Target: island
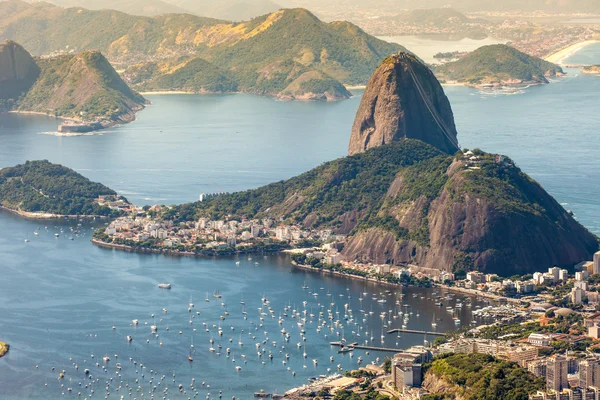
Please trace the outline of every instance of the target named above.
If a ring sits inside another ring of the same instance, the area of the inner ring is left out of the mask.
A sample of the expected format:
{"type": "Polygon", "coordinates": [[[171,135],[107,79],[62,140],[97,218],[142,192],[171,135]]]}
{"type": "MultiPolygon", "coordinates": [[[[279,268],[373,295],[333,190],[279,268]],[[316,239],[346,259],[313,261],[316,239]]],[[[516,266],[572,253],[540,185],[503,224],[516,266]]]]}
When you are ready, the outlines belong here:
{"type": "Polygon", "coordinates": [[[72,170],[68,168],[44,160],[42,161],[29,161],[23,164],[8,168],[0,169],[0,208],[28,218],[42,219],[64,217],[117,217],[131,211],[131,205],[126,198],[117,195],[115,191],[101,184],[93,182],[72,170]]]}
{"type": "MultiPolygon", "coordinates": [[[[324,249],[311,251],[315,259],[331,269],[360,271],[366,264],[387,265],[380,274],[390,274],[393,267],[413,266],[439,277],[478,271],[510,276],[518,272],[534,272],[541,265],[570,267],[590,257],[599,247],[598,239],[582,226],[534,180],[521,171],[509,157],[480,150],[459,149],[452,110],[440,84],[430,70],[413,55],[403,53],[385,59],[370,80],[357,113],[349,145],[349,156],[328,162],[294,178],[243,192],[202,196],[201,201],[169,207],[149,206],[136,216],[123,216],[95,235],[95,243],[129,250],[166,252],[190,255],[216,255],[325,245],[324,249]],[[536,239],[542,233],[545,241],[536,239]]],[[[297,260],[300,265],[312,264],[312,260],[297,260]]]]}
{"type": "Polygon", "coordinates": [[[94,10],[63,8],[47,3],[38,2],[29,4],[18,0],[0,1],[0,13],[7,23],[0,25],[0,38],[7,37],[19,42],[37,56],[65,53],[65,42],[78,52],[98,49],[117,67],[126,83],[139,92],[234,93],[240,92],[268,96],[286,100],[341,100],[352,96],[345,86],[365,85],[373,69],[387,56],[405,49],[400,45],[386,42],[368,34],[352,23],[341,21],[325,23],[308,10],[300,8],[277,10],[244,22],[232,22],[184,14],[171,14],[152,17],[134,16],[107,10],[94,10]],[[86,35],[76,34],[86,25],[86,35]],[[32,18],[39,22],[31,25],[32,18]]]}
{"type": "Polygon", "coordinates": [[[105,128],[135,120],[135,113],[143,109],[146,101],[143,97],[129,88],[102,54],[97,51],[85,51],[77,54],[61,55],[56,57],[35,59],[18,43],[9,40],[0,45],[0,63],[3,67],[0,73],[0,111],[47,114],[67,121],[58,128],[61,133],[83,133],[105,128]]]}
{"type": "Polygon", "coordinates": [[[582,68],[582,73],[586,74],[595,75],[600,75],[600,65],[594,65],[590,66],[586,66],[582,68]]]}
{"type": "Polygon", "coordinates": [[[440,65],[435,67],[436,76],[443,82],[452,83],[459,83],[479,87],[490,87],[495,88],[502,87],[535,85],[549,83],[548,78],[565,75],[561,67],[536,57],[527,55],[512,47],[505,45],[491,45],[482,47],[466,55],[455,61],[440,65]]]}

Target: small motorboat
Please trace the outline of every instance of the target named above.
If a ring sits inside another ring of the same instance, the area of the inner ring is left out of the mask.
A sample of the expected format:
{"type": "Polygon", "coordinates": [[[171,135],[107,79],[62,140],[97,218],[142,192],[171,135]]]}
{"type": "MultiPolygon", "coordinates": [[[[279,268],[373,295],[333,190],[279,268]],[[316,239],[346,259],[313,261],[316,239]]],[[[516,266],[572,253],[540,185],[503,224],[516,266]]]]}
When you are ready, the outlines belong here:
{"type": "Polygon", "coordinates": [[[169,283],[159,283],[158,286],[159,288],[164,289],[171,289],[171,284],[169,283]]]}

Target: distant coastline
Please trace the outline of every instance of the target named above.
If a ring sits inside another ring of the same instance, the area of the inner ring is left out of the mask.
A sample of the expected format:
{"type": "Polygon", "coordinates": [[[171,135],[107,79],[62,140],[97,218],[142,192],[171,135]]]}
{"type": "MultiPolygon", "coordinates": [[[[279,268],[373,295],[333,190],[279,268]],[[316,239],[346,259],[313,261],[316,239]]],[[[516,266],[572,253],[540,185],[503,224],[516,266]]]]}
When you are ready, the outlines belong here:
{"type": "Polygon", "coordinates": [[[600,40],[587,40],[582,42],[578,42],[566,47],[551,54],[544,58],[546,61],[550,62],[561,65],[564,61],[564,60],[581,50],[588,46],[593,44],[600,43],[600,40]]]}

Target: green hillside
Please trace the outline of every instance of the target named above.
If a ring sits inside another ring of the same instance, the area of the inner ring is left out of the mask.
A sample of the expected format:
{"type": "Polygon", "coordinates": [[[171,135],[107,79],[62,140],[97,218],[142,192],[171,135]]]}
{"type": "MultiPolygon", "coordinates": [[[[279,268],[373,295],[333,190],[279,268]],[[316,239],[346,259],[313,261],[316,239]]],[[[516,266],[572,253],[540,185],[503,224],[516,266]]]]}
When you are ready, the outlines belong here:
{"type": "Polygon", "coordinates": [[[511,47],[499,44],[481,47],[459,60],[436,67],[435,72],[439,79],[456,81],[476,85],[480,84],[527,83],[548,83],[547,77],[563,74],[563,70],[559,66],[521,52],[511,47]]]}
{"type": "Polygon", "coordinates": [[[313,227],[339,227],[344,214],[355,211],[365,216],[376,214],[381,206],[387,190],[398,173],[406,167],[425,160],[434,159],[441,163],[445,158],[440,151],[422,142],[415,140],[408,140],[376,148],[355,156],[337,159],[291,179],[275,183],[257,189],[222,196],[202,202],[181,205],[172,209],[168,217],[178,220],[193,220],[203,216],[219,219],[228,214],[239,218],[244,217],[268,216],[285,219],[288,223],[305,223],[313,227]]]}
{"type": "MultiPolygon", "coordinates": [[[[241,23],[233,23],[185,14],[171,14],[153,17],[134,16],[110,10],[94,11],[73,8],[65,9],[45,3],[26,4],[15,0],[0,3],[0,13],[7,16],[0,21],[0,39],[9,38],[18,41],[36,55],[68,50],[79,51],[94,49],[100,50],[115,65],[122,70],[134,64],[123,76],[133,78],[129,83],[133,84],[146,83],[138,88],[176,89],[167,85],[184,83],[193,88],[201,88],[205,85],[227,88],[239,86],[241,90],[268,94],[281,93],[305,72],[311,72],[312,82],[309,86],[315,89],[329,88],[330,93],[341,91],[341,87],[331,81],[353,85],[366,83],[371,73],[386,56],[403,49],[400,45],[387,43],[367,34],[356,26],[347,22],[324,23],[305,9],[282,10],[241,23]],[[158,79],[163,75],[173,74],[175,64],[183,57],[189,60],[201,58],[214,66],[194,61],[176,75],[158,79]],[[140,68],[145,75],[141,80],[137,78],[140,68]]],[[[296,86],[309,79],[305,76],[296,86]]],[[[347,97],[347,92],[339,97],[347,97]]]]}
{"type": "Polygon", "coordinates": [[[431,363],[424,366],[425,376],[423,387],[430,389],[443,389],[439,392],[434,392],[421,398],[425,400],[450,399],[459,398],[467,400],[494,400],[499,399],[528,400],[531,393],[545,389],[545,379],[536,377],[518,364],[500,360],[486,354],[445,354],[434,359],[431,363]]]}
{"type": "Polygon", "coordinates": [[[107,207],[98,205],[95,201],[100,195],[116,196],[116,192],[99,183],[92,182],[83,176],[68,168],[45,161],[29,161],[24,164],[9,168],[0,169],[0,205],[9,209],[31,212],[40,212],[64,215],[120,215],[119,211],[114,211],[107,207]]]}
{"type": "Polygon", "coordinates": [[[94,51],[86,51],[78,54],[38,60],[37,63],[41,71],[37,80],[25,95],[18,101],[18,110],[43,112],[58,116],[90,120],[102,120],[120,122],[127,122],[134,119],[135,111],[142,109],[145,102],[144,98],[129,88],[120,77],[101,53],[94,51]]]}

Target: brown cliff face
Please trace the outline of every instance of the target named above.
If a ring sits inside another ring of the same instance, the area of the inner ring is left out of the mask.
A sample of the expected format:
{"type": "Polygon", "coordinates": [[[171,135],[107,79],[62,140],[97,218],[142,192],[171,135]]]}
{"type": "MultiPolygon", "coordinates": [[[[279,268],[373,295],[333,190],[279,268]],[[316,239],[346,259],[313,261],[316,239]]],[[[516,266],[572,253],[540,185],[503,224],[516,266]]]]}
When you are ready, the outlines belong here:
{"type": "Polygon", "coordinates": [[[431,71],[415,57],[406,52],[386,58],[371,77],[364,93],[353,125],[349,148],[349,155],[360,153],[368,149],[386,144],[406,138],[418,139],[452,155],[458,150],[457,133],[450,104],[440,84],[431,71]]]}
{"type": "Polygon", "coordinates": [[[6,41],[0,45],[0,99],[17,99],[20,95],[31,87],[39,75],[39,69],[32,57],[22,46],[12,41],[6,41]]]}

